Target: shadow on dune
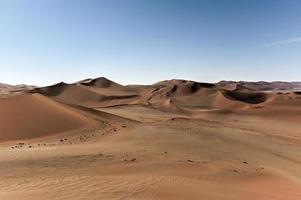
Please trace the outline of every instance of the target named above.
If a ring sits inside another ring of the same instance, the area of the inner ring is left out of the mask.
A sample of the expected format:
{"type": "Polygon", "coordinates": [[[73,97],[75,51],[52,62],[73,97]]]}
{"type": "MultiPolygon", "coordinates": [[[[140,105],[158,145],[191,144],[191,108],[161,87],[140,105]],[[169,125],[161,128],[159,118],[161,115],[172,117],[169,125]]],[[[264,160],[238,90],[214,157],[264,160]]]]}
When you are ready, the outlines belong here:
{"type": "Polygon", "coordinates": [[[225,97],[231,100],[241,101],[242,102],[252,104],[257,104],[265,102],[267,99],[267,95],[263,93],[257,93],[247,92],[243,92],[231,91],[225,90],[223,93],[225,97]]]}

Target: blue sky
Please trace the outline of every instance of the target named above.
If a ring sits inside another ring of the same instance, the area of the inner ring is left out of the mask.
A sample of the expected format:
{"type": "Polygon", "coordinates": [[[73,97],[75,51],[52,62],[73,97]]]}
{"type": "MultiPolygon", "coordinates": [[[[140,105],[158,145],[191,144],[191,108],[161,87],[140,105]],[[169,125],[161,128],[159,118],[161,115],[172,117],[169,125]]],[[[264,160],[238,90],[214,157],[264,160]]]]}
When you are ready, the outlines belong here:
{"type": "Polygon", "coordinates": [[[146,84],[165,79],[179,78],[207,82],[213,82],[221,80],[273,80],[296,81],[300,80],[301,68],[301,0],[197,0],[54,0],[0,0],[0,82],[14,84],[25,83],[39,85],[46,85],[61,81],[71,82],[90,77],[104,76],[124,84],[139,83],[146,84]]]}

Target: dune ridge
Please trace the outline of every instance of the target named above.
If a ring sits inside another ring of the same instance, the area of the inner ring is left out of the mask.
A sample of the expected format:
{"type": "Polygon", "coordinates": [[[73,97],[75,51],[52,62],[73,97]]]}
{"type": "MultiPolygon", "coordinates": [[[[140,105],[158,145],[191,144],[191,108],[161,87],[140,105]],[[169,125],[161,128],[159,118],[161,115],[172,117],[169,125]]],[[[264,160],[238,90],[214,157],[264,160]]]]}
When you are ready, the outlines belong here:
{"type": "Polygon", "coordinates": [[[103,77],[94,79],[87,79],[72,84],[60,83],[52,86],[41,88],[37,88],[31,91],[33,93],[40,93],[54,99],[65,103],[85,106],[91,108],[96,108],[123,105],[144,105],[170,112],[186,112],[189,108],[218,109],[223,109],[235,111],[242,109],[249,109],[273,105],[273,101],[277,99],[277,104],[285,104],[288,102],[281,97],[282,93],[278,91],[280,89],[284,92],[292,94],[290,98],[295,100],[299,99],[293,94],[298,94],[298,91],[290,91],[299,87],[299,83],[292,83],[274,82],[270,83],[266,82],[230,82],[224,81],[214,84],[175,79],[158,82],[152,85],[144,86],[133,85],[129,86],[124,86],[103,77]]]}

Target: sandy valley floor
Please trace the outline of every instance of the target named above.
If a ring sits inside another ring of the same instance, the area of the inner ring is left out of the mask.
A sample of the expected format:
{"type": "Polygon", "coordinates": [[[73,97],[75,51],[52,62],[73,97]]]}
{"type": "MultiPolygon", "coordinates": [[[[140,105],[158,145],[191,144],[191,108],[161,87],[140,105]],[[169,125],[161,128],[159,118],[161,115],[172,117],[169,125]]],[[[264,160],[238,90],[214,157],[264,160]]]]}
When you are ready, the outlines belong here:
{"type": "Polygon", "coordinates": [[[80,130],[76,133],[29,140],[22,144],[7,142],[0,145],[0,199],[10,200],[71,199],[146,199],[168,199],[175,200],[179,199],[238,200],[251,200],[255,199],[268,200],[301,200],[301,128],[300,124],[279,119],[268,119],[263,117],[233,114],[227,114],[205,111],[193,116],[166,113],[153,109],[140,106],[117,106],[115,107],[98,109],[103,111],[131,119],[122,123],[116,123],[112,122],[103,127],[87,130],[80,130]]]}

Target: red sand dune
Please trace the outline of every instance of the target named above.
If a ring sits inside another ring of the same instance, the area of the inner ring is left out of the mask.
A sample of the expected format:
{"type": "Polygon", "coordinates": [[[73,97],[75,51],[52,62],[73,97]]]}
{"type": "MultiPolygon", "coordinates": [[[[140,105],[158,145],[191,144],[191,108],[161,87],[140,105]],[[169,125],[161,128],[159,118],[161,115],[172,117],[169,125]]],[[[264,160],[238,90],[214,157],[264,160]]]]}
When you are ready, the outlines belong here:
{"type": "Polygon", "coordinates": [[[13,140],[25,139],[46,136],[53,134],[56,134],[68,131],[72,131],[80,128],[93,126],[97,123],[93,120],[87,118],[66,106],[41,95],[35,94],[23,94],[10,98],[0,99],[0,124],[1,130],[0,137],[0,141],[13,140]]]}
{"type": "MultiPolygon", "coordinates": [[[[64,83],[59,83],[51,86],[39,88],[29,91],[32,93],[39,93],[52,98],[58,101],[69,104],[80,105],[90,107],[111,106],[117,104],[120,102],[126,101],[126,103],[130,103],[131,100],[134,100],[139,96],[135,93],[129,92],[121,86],[114,83],[103,82],[99,82],[94,79],[92,86],[88,86],[81,83],[70,84],[64,83]]],[[[87,83],[91,83],[90,81],[87,83]]]]}
{"type": "MultiPolygon", "coordinates": [[[[149,86],[124,86],[109,80],[104,77],[93,79],[88,79],[72,84],[61,83],[51,86],[32,90],[33,93],[37,92],[52,98],[58,101],[70,104],[80,105],[92,108],[98,107],[106,107],[122,105],[144,105],[170,112],[183,112],[183,110],[198,108],[201,109],[220,109],[233,110],[273,105],[274,99],[281,103],[286,104],[287,100],[278,92],[265,92],[262,90],[275,86],[275,90],[278,88],[293,88],[299,85],[295,83],[287,84],[277,82],[273,83],[261,82],[256,83],[246,82],[221,82],[216,84],[204,83],[200,83],[192,81],[180,80],[172,80],[162,81],[149,86]]],[[[292,93],[289,98],[298,99],[298,93],[292,93]]]]}
{"type": "Polygon", "coordinates": [[[1,135],[0,140],[10,140],[24,138],[31,138],[69,131],[91,126],[97,122],[84,116],[75,109],[70,109],[70,105],[76,105],[92,109],[94,108],[109,107],[121,105],[140,105],[147,106],[167,112],[178,113],[186,113],[195,112],[199,110],[227,110],[232,112],[267,116],[282,118],[282,112],[289,110],[294,120],[300,118],[297,117],[301,103],[301,95],[297,92],[266,92],[250,90],[243,86],[232,90],[227,90],[217,84],[201,83],[183,80],[174,80],[164,81],[148,86],[123,86],[105,78],[83,80],[73,84],[60,83],[50,86],[31,90],[30,93],[4,99],[0,99],[0,119],[1,135]]]}

